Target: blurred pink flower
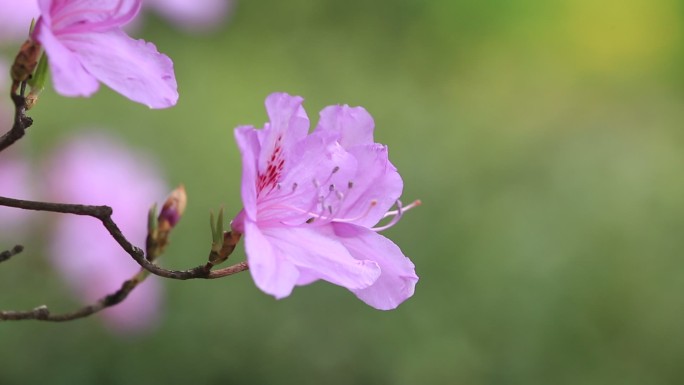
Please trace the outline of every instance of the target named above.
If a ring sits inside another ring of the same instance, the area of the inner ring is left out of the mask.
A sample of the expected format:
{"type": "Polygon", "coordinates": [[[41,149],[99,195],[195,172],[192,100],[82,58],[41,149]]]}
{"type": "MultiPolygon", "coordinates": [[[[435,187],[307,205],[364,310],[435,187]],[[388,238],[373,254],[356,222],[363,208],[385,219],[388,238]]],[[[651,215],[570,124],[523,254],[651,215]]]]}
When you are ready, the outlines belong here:
{"type": "MultiPolygon", "coordinates": [[[[31,199],[33,195],[32,193],[30,179],[30,163],[20,154],[18,149],[10,148],[0,152],[0,196],[21,199],[31,199]]],[[[0,240],[7,242],[17,242],[26,232],[32,214],[31,212],[14,208],[0,207],[0,240]]],[[[0,248],[8,245],[2,244],[0,248]]]]}
{"type": "MultiPolygon", "coordinates": [[[[20,148],[13,147],[0,152],[0,196],[25,199],[32,199],[32,194],[30,175],[30,163],[22,156],[20,148]]],[[[19,210],[14,208],[0,207],[0,239],[9,242],[16,242],[24,234],[32,214],[24,210],[19,210]]],[[[0,103],[0,134],[6,132],[12,126],[12,118],[9,103],[0,103]]],[[[0,73],[7,74],[9,69],[0,59],[0,73]]],[[[0,89],[5,89],[7,77],[0,76],[0,89]]]]}
{"type": "Polygon", "coordinates": [[[287,297],[296,285],[304,285],[321,279],[349,289],[370,306],[384,310],[393,309],[412,295],[418,278],[413,264],[392,241],[376,233],[383,228],[372,228],[384,217],[400,217],[402,212],[387,212],[402,193],[403,181],[389,160],[386,146],[373,142],[374,121],[362,107],[331,106],[322,110],[320,121],[313,133],[308,134],[309,120],[301,104],[304,99],[286,94],[272,94],[265,101],[270,122],[260,131],[251,126],[239,127],[234,131],[243,162],[242,189],[243,209],[232,222],[232,230],[245,234],[245,247],[252,277],[261,290],[278,298],[287,297]]]}
{"type": "Polygon", "coordinates": [[[153,10],[177,25],[189,31],[196,32],[208,31],[219,26],[229,14],[234,6],[234,0],[147,0],[144,4],[145,7],[153,10]]]}
{"type": "Polygon", "coordinates": [[[177,86],[172,61],[165,55],[158,52],[154,44],[130,38],[121,28],[136,16],[141,6],[141,0],[39,0],[41,15],[32,36],[42,44],[48,56],[54,86],[57,92],[66,96],[89,96],[96,92],[101,82],[130,99],[153,108],[166,108],[176,104],[178,97],[177,86]]]}
{"type": "MultiPolygon", "coordinates": [[[[153,203],[164,198],[168,191],[157,170],[149,159],[128,149],[121,143],[108,137],[89,134],[80,137],[59,148],[50,160],[46,178],[49,186],[50,200],[69,203],[79,203],[111,206],[114,210],[113,218],[123,232],[133,244],[141,246],[145,245],[147,212],[153,203]]],[[[119,246],[97,220],[87,217],[63,215],[58,217],[50,245],[50,259],[72,289],[84,302],[89,303],[115,291],[139,270],[139,266],[119,246]]],[[[145,330],[156,323],[162,293],[160,283],[151,275],[121,303],[102,312],[106,324],[116,331],[131,332],[145,330]]]]}
{"type": "Polygon", "coordinates": [[[28,38],[30,25],[33,18],[37,18],[39,14],[38,7],[36,0],[0,0],[0,34],[0,43],[12,41],[22,42],[28,38]]]}

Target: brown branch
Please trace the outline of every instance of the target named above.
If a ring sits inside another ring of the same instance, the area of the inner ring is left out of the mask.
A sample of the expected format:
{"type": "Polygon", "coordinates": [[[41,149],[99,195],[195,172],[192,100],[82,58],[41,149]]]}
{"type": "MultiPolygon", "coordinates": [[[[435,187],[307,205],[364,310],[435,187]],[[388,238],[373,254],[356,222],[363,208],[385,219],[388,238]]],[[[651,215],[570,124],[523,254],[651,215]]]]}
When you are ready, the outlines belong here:
{"type": "Polygon", "coordinates": [[[4,262],[8,260],[14,256],[22,252],[23,250],[23,246],[19,245],[15,245],[12,249],[1,252],[0,253],[0,263],[4,262]]]}
{"type": "Polygon", "coordinates": [[[165,278],[181,280],[196,279],[213,279],[228,276],[248,269],[247,263],[241,263],[218,270],[211,270],[211,264],[206,264],[185,270],[172,270],[163,268],[146,259],[143,251],[128,241],[111,217],[114,210],[107,206],[95,206],[31,201],[9,198],[0,196],[0,206],[12,207],[21,209],[89,216],[99,219],[112,237],[126,253],[130,255],[142,268],[155,275],[165,278]]]}
{"type": "Polygon", "coordinates": [[[43,305],[28,311],[0,311],[0,321],[37,320],[55,322],[62,322],[74,320],[86,317],[118,304],[124,300],[144,279],[147,274],[146,270],[141,270],[136,276],[124,282],[120,288],[115,292],[103,297],[93,304],[85,306],[72,312],[59,314],[52,314],[47,306],[43,305]]]}
{"type": "MultiPolygon", "coordinates": [[[[21,91],[20,95],[13,92],[10,95],[15,107],[14,120],[12,128],[0,138],[0,152],[1,152],[13,144],[24,136],[26,131],[33,123],[33,121],[30,117],[26,116],[26,98],[21,91]]],[[[25,83],[22,83],[22,92],[25,87],[25,83]]]]}
{"type": "MultiPolygon", "coordinates": [[[[146,278],[149,273],[165,278],[181,280],[196,279],[214,279],[229,276],[247,270],[248,266],[247,262],[240,262],[222,269],[212,270],[213,266],[211,262],[186,270],[171,270],[163,268],[148,260],[142,250],[130,243],[112,219],[113,210],[107,206],[97,206],[30,201],[10,198],[0,196],[0,206],[12,207],[20,209],[88,216],[99,219],[115,241],[141,266],[142,270],[134,277],[124,282],[119,290],[102,298],[93,304],[85,306],[73,312],[53,315],[47,307],[43,305],[28,311],[0,311],[0,321],[17,320],[35,320],[61,322],[83,318],[115,305],[124,300],[133,289],[146,278]]],[[[3,256],[8,252],[2,252],[3,256]]]]}

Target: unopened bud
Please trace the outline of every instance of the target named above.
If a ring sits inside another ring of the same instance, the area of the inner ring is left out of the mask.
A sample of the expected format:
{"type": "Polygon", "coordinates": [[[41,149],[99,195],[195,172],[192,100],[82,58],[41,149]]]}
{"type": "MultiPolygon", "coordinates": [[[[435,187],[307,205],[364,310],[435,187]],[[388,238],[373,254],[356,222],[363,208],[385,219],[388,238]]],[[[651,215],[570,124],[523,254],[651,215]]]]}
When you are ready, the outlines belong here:
{"type": "Polygon", "coordinates": [[[182,185],[173,190],[163,205],[158,218],[159,229],[163,232],[171,230],[177,224],[185,210],[187,203],[187,195],[184,186],[182,185]]]}
{"type": "Polygon", "coordinates": [[[10,71],[12,80],[17,84],[29,80],[35,69],[38,63],[38,59],[41,50],[41,46],[36,40],[28,39],[22,45],[15,59],[10,71]]]}

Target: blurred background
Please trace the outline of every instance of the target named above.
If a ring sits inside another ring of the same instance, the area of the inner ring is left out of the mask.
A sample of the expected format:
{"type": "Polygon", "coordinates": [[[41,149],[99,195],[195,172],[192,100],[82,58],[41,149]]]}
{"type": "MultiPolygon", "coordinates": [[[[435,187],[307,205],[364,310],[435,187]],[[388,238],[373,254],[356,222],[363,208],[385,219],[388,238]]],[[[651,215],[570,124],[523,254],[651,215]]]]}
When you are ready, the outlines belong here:
{"type": "MultiPolygon", "coordinates": [[[[210,244],[208,212],[224,206],[230,217],[240,209],[240,162],[231,131],[236,125],[265,123],[264,98],[275,90],[303,96],[313,123],[322,107],[340,103],[364,106],[376,119],[376,139],[389,146],[391,159],[405,179],[404,202],[420,198],[424,204],[386,232],[414,262],[420,279],[413,297],[391,312],[373,310],[344,289],[323,282],[296,289],[291,297],[277,301],[257,290],[248,273],[213,281],[161,281],[165,294],[155,325],[135,334],[114,332],[97,317],[59,325],[31,321],[0,324],[0,384],[94,384],[160,383],[175,384],[677,384],[684,378],[684,263],[682,259],[684,218],[684,38],[684,2],[675,0],[447,1],[401,0],[351,1],[236,1],[211,28],[186,28],[148,9],[131,34],[153,42],[174,60],[181,97],[176,108],[151,111],[103,88],[90,99],[62,98],[48,88],[31,114],[36,123],[13,150],[33,165],[39,184],[53,152],[59,144],[92,131],[104,132],[155,162],[168,186],[184,183],[189,195],[189,206],[161,263],[178,270],[204,263],[210,244]]],[[[48,261],[50,228],[58,216],[40,213],[26,232],[11,239],[0,230],[0,250],[22,241],[27,251],[0,266],[0,308],[25,310],[44,303],[56,311],[74,309],[79,303],[48,261]]],[[[244,259],[242,246],[230,260],[244,259]]],[[[3,45],[8,55],[19,45],[3,45]]],[[[98,253],[74,248],[74,254],[98,253]]]]}

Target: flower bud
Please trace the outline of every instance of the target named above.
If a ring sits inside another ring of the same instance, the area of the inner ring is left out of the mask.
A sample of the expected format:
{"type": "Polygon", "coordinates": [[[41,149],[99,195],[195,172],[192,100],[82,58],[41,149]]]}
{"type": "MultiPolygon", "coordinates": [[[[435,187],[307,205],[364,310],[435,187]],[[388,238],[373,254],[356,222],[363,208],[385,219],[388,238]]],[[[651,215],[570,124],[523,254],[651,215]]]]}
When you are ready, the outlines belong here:
{"type": "MultiPolygon", "coordinates": [[[[22,82],[29,80],[35,69],[38,63],[39,55],[41,51],[41,45],[37,42],[31,39],[27,39],[22,45],[15,59],[10,71],[11,77],[15,86],[22,82]]],[[[15,91],[16,87],[12,90],[15,91]]]]}
{"type": "Polygon", "coordinates": [[[187,203],[187,195],[184,186],[182,185],[173,190],[163,205],[158,218],[159,232],[168,232],[177,224],[185,210],[187,203]]]}

